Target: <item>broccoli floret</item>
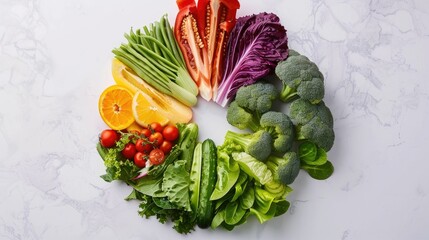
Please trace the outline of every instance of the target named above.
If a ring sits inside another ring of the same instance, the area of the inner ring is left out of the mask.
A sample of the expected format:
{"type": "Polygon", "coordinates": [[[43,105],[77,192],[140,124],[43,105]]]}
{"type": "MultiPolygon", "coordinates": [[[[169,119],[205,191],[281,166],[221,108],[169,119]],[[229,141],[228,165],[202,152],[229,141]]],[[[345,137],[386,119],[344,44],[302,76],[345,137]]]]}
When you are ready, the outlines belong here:
{"type": "Polygon", "coordinates": [[[279,97],[279,93],[273,85],[269,83],[257,83],[250,85],[241,87],[237,92],[235,100],[238,105],[251,111],[260,114],[262,114],[270,110],[274,101],[279,97]]]}
{"type": "Polygon", "coordinates": [[[285,113],[279,112],[270,111],[265,113],[261,116],[260,123],[261,127],[265,130],[270,133],[273,139],[273,149],[277,152],[283,154],[291,149],[293,143],[294,135],[294,128],[292,123],[290,119],[285,113]]]}
{"type": "Polygon", "coordinates": [[[241,146],[245,152],[252,156],[260,161],[265,161],[271,153],[272,139],[271,135],[267,132],[263,130],[258,131],[250,134],[244,133],[241,134],[230,131],[226,132],[225,141],[231,141],[241,146]]]}
{"type": "Polygon", "coordinates": [[[236,101],[233,101],[229,106],[227,112],[227,120],[231,125],[243,130],[244,129],[249,129],[253,131],[258,131],[259,127],[260,129],[259,122],[259,118],[258,116],[239,106],[236,101]]]}
{"type": "Polygon", "coordinates": [[[290,104],[290,117],[292,121],[296,127],[296,137],[298,140],[302,140],[306,139],[314,143],[319,147],[323,148],[325,151],[329,151],[332,147],[334,142],[335,136],[333,129],[333,118],[331,112],[327,106],[325,105],[323,101],[315,105],[311,104],[309,101],[302,99],[298,99],[290,104]]]}
{"type": "Polygon", "coordinates": [[[295,152],[289,152],[280,157],[274,156],[270,156],[267,161],[266,164],[273,174],[273,180],[277,180],[286,185],[291,184],[295,180],[299,173],[300,167],[300,162],[298,157],[295,152]]]}
{"type": "Polygon", "coordinates": [[[282,80],[283,84],[283,88],[280,94],[280,99],[285,102],[288,102],[294,100],[298,97],[309,101],[314,104],[316,104],[322,100],[324,96],[324,79],[323,75],[319,70],[316,64],[311,61],[306,57],[293,50],[289,50],[289,55],[286,60],[279,62],[275,69],[275,72],[278,78],[282,80]]]}

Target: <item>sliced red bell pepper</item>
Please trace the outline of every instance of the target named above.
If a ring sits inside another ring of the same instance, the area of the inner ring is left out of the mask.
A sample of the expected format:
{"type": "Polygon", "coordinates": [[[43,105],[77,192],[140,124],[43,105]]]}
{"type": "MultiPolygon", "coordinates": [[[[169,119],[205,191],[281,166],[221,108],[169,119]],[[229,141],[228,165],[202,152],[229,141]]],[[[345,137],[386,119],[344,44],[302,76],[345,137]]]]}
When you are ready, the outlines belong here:
{"type": "Polygon", "coordinates": [[[209,100],[212,98],[212,93],[210,80],[211,76],[211,66],[208,60],[207,50],[204,38],[201,34],[197,21],[197,8],[194,0],[177,0],[176,2],[179,8],[179,12],[176,17],[174,32],[180,48],[183,54],[189,72],[191,76],[198,85],[200,94],[204,99],[209,100]]]}
{"type": "Polygon", "coordinates": [[[233,28],[235,24],[236,20],[235,19],[227,22],[223,22],[220,26],[220,30],[218,36],[218,45],[214,54],[214,58],[212,64],[211,82],[212,86],[213,96],[213,100],[217,93],[218,87],[221,81],[223,72],[224,65],[223,62],[226,50],[226,47],[229,36],[229,34],[233,28]]]}
{"type": "Polygon", "coordinates": [[[235,24],[237,8],[239,10],[240,5],[238,0],[198,0],[198,24],[200,27],[200,31],[204,38],[207,48],[208,59],[211,66],[211,83],[213,95],[216,95],[218,86],[222,76],[223,61],[227,40],[231,31],[235,24]]]}
{"type": "Polygon", "coordinates": [[[210,62],[213,62],[215,52],[218,45],[218,37],[221,23],[235,20],[236,16],[236,12],[240,5],[238,0],[198,0],[198,24],[207,44],[207,50],[210,62]]]}
{"type": "Polygon", "coordinates": [[[228,36],[235,24],[237,10],[240,6],[238,0],[199,0],[197,7],[194,0],[175,0],[179,8],[179,12],[176,18],[175,29],[176,38],[178,42],[185,59],[189,72],[199,87],[200,94],[205,100],[210,100],[213,95],[213,91],[216,93],[222,74],[223,61],[228,36]]]}

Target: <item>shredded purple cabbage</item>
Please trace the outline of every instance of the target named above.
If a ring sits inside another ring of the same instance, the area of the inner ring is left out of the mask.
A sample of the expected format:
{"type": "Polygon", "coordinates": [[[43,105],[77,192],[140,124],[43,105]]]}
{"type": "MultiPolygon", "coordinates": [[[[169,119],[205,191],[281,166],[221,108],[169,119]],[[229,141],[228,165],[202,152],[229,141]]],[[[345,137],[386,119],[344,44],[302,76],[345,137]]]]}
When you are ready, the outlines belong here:
{"type": "Polygon", "coordinates": [[[267,75],[274,69],[278,62],[287,58],[288,54],[287,36],[285,28],[280,24],[280,20],[277,15],[270,13],[259,13],[259,14],[248,16],[238,18],[235,27],[231,32],[227,46],[227,51],[225,56],[223,77],[216,96],[215,97],[215,102],[224,107],[234,98],[237,91],[241,86],[249,85],[254,83],[261,78],[267,75]]]}

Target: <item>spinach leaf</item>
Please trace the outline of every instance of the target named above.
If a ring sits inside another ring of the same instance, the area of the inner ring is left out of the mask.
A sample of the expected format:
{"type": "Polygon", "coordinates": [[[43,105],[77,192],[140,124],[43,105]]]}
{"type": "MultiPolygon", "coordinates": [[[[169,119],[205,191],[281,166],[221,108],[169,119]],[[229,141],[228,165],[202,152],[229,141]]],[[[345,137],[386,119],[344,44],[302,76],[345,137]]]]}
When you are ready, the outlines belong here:
{"type": "Polygon", "coordinates": [[[225,208],[226,204],[232,199],[235,193],[235,192],[231,190],[232,191],[230,191],[223,197],[222,198],[215,201],[216,202],[215,207],[216,211],[218,209],[222,209],[225,208]]]}
{"type": "Polygon", "coordinates": [[[225,209],[223,209],[218,212],[217,213],[214,217],[211,224],[211,228],[214,229],[221,225],[224,222],[225,218],[225,209]]]}
{"type": "Polygon", "coordinates": [[[250,209],[253,205],[255,201],[255,193],[253,185],[249,184],[247,187],[247,188],[241,197],[240,200],[241,207],[245,209],[250,209]]]}
{"type": "Polygon", "coordinates": [[[241,219],[240,221],[233,225],[230,225],[225,222],[224,222],[220,225],[226,229],[230,231],[234,229],[235,227],[245,223],[247,222],[247,219],[250,213],[250,211],[245,211],[244,215],[241,219]]]}
{"type": "Polygon", "coordinates": [[[276,209],[274,217],[280,216],[281,215],[285,213],[286,213],[290,206],[290,204],[287,200],[283,199],[273,203],[276,205],[276,209]]]}
{"type": "Polygon", "coordinates": [[[317,165],[301,164],[301,168],[308,172],[311,177],[318,180],[324,180],[328,178],[333,174],[334,170],[334,168],[331,162],[328,161],[324,164],[319,166],[317,165]]]}
{"type": "Polygon", "coordinates": [[[238,163],[232,159],[230,157],[226,152],[218,151],[217,175],[217,180],[215,188],[209,200],[216,200],[221,198],[228,193],[228,192],[234,185],[239,178],[240,170],[238,163]]]}
{"type": "Polygon", "coordinates": [[[309,141],[305,141],[299,146],[298,153],[299,159],[305,163],[309,165],[321,165],[325,164],[328,160],[327,159],[327,154],[325,150],[319,147],[315,144],[309,141]]]}
{"type": "Polygon", "coordinates": [[[311,162],[315,160],[317,155],[317,145],[309,141],[305,141],[299,145],[298,152],[299,159],[306,162],[311,162]]]}
{"type": "Polygon", "coordinates": [[[311,162],[307,162],[307,164],[312,165],[317,165],[319,166],[324,164],[328,161],[327,156],[327,154],[325,150],[321,148],[318,148],[317,153],[316,159],[315,160],[311,162]]]}
{"type": "Polygon", "coordinates": [[[236,184],[235,185],[235,191],[233,196],[231,200],[231,201],[235,201],[242,195],[245,188],[247,184],[248,176],[247,174],[241,171],[240,170],[240,174],[236,184]]]}
{"type": "Polygon", "coordinates": [[[225,209],[225,223],[229,225],[235,225],[242,219],[246,212],[246,210],[242,208],[238,202],[230,202],[225,209]]]}
{"type": "Polygon", "coordinates": [[[272,205],[267,212],[261,211],[260,208],[256,207],[257,208],[252,208],[250,209],[250,213],[254,214],[257,218],[261,224],[269,220],[275,216],[276,210],[276,205],[272,205]]]}

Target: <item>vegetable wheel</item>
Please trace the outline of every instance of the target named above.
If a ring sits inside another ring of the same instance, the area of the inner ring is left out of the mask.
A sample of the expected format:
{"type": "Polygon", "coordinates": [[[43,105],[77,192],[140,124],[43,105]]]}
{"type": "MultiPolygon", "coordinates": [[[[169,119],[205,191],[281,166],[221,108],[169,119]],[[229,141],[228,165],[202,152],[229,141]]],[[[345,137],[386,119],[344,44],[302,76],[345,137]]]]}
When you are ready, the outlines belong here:
{"type": "Polygon", "coordinates": [[[101,95],[99,105],[101,117],[109,128],[101,132],[97,148],[106,168],[106,174],[101,177],[108,182],[116,180],[126,182],[131,192],[126,200],[139,201],[139,215],[146,217],[156,217],[162,223],[171,221],[176,232],[186,234],[197,228],[223,228],[230,230],[245,223],[248,218],[255,217],[262,223],[286,213],[290,206],[287,197],[292,191],[291,185],[303,169],[311,177],[318,180],[328,179],[334,172],[333,164],[328,160],[328,151],[333,147],[335,138],[333,116],[323,100],[325,94],[324,83],[325,79],[316,64],[303,55],[289,48],[286,31],[278,16],[272,13],[261,13],[236,18],[240,3],[236,0],[200,0],[197,5],[193,0],[177,0],[178,12],[173,28],[165,15],[157,22],[125,34],[126,42],[113,50],[112,74],[117,84],[106,89],[101,95]],[[211,101],[225,108],[227,122],[237,129],[226,131],[223,141],[218,143],[210,138],[200,140],[198,124],[193,121],[192,107],[197,104],[198,96],[204,101],[211,101]]]}

